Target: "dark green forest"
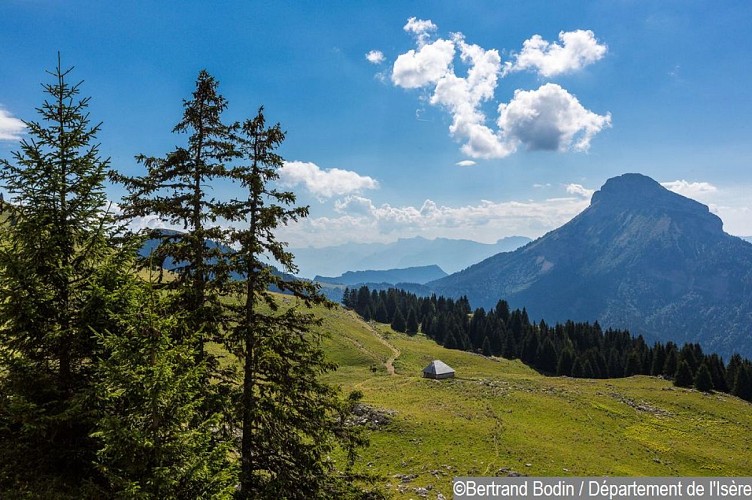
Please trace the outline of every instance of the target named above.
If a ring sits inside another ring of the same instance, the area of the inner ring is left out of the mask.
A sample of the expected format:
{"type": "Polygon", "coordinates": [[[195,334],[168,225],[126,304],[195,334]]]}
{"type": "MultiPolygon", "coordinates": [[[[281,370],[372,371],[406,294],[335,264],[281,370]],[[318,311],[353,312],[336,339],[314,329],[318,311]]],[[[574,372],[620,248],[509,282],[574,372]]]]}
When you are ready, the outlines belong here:
{"type": "Polygon", "coordinates": [[[358,448],[366,444],[360,429],[345,422],[361,394],[342,395],[319,378],[336,367],[324,358],[315,319],[305,306],[326,302],[308,282],[286,281],[261,260],[270,256],[284,272],[295,272],[293,257],[275,237],[276,227],[307,215],[308,208],[295,206],[295,195],[271,187],[284,160],[275,152],[286,137],[279,124],[268,125],[262,107],[244,121],[226,122],[222,116],[228,106],[212,76],[202,70],[173,130],[178,147],[157,157],[137,155],[144,174],[129,178],[111,165],[96,140],[102,124],[92,123],[88,110],[90,100],[59,62],[42,87],[45,101],[38,108],[38,121],[26,122],[28,134],[11,158],[0,160],[0,186],[5,194],[0,232],[0,498],[358,498],[368,494],[353,486],[351,467],[358,448]],[[131,218],[156,214],[165,223],[184,227],[183,232],[127,232],[131,218]],[[107,180],[123,186],[127,192],[116,212],[104,193],[107,180]],[[281,309],[268,291],[272,286],[295,296],[299,305],[281,309]],[[245,195],[217,200],[213,184],[233,182],[245,195]],[[136,257],[146,239],[157,239],[156,250],[145,260],[136,257]],[[336,467],[330,456],[337,448],[349,461],[336,467]],[[178,265],[167,274],[160,264],[167,258],[178,265]]]}
{"type": "Polygon", "coordinates": [[[704,392],[715,391],[729,393],[752,402],[752,362],[735,353],[726,364],[717,354],[705,354],[698,343],[686,343],[681,347],[671,342],[648,345],[642,336],[633,336],[625,330],[602,329],[598,323],[576,323],[571,321],[549,325],[542,321],[532,322],[525,309],[510,310],[508,303],[501,299],[492,311],[479,308],[473,311],[466,297],[455,300],[434,295],[423,297],[398,289],[376,291],[364,286],[357,289],[346,289],[342,304],[353,309],[364,319],[390,324],[394,330],[413,335],[420,331],[444,347],[512,359],[518,359],[545,375],[581,378],[618,378],[640,375],[660,376],[672,380],[678,387],[693,387],[704,392]]]}

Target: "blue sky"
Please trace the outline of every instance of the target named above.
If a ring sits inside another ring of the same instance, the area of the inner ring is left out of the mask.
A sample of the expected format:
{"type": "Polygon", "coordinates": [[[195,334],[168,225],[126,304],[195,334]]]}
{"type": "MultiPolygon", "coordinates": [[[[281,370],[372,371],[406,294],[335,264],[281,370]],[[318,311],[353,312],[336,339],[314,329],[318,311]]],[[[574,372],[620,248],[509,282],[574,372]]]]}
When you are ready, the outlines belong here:
{"type": "MultiPolygon", "coordinates": [[[[590,194],[609,178],[627,172],[643,172],[674,190],[708,204],[732,235],[752,235],[752,56],[752,2],[671,1],[547,2],[524,1],[444,2],[197,2],[3,0],[0,4],[0,156],[9,157],[23,131],[17,119],[35,119],[34,110],[42,101],[41,84],[61,51],[64,65],[75,65],[74,78],[84,80],[83,94],[91,96],[91,119],[102,122],[101,149],[117,169],[133,175],[142,173],[135,154],[162,155],[186,139],[170,133],[202,67],[220,80],[220,90],[229,102],[227,121],[251,117],[263,103],[269,121],[279,121],[288,134],[280,153],[288,160],[281,179],[312,212],[305,222],[285,229],[281,236],[295,246],[393,240],[410,236],[467,238],[487,242],[515,234],[536,237],[561,225],[587,206],[590,194]]],[[[115,186],[108,191],[115,201],[123,193],[115,186]]]]}

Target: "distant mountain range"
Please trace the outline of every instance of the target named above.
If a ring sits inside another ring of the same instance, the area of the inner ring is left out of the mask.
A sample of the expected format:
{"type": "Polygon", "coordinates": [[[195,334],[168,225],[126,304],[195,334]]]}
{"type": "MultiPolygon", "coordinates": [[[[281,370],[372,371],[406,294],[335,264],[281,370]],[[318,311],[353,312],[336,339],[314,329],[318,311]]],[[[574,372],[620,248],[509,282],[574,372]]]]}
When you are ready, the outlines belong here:
{"type": "Polygon", "coordinates": [[[635,334],[643,334],[652,339],[698,342],[707,350],[726,355],[736,351],[752,357],[752,244],[723,232],[721,220],[709,211],[707,206],[669,191],[650,178],[639,174],[626,174],[609,180],[593,196],[590,206],[570,222],[513,252],[498,254],[464,270],[428,284],[435,293],[454,297],[467,296],[473,306],[492,307],[502,297],[513,307],[526,307],[530,317],[553,322],[571,319],[577,321],[599,321],[603,327],[627,328],[635,334]]]}
{"type": "Polygon", "coordinates": [[[532,240],[518,235],[499,239],[495,244],[485,244],[470,240],[438,238],[430,240],[422,237],[402,239],[386,244],[357,244],[353,243],[320,248],[307,247],[289,249],[295,256],[295,261],[300,270],[299,275],[310,278],[316,275],[331,276],[338,276],[348,271],[373,270],[383,270],[434,265],[450,273],[456,272],[493,255],[514,250],[532,240]]]}
{"type": "Polygon", "coordinates": [[[366,283],[387,283],[391,284],[404,283],[409,283],[424,284],[447,276],[447,273],[442,270],[439,266],[433,265],[428,266],[422,266],[399,269],[381,270],[349,271],[338,277],[333,277],[315,276],[314,281],[321,283],[339,284],[350,286],[366,283]]]}

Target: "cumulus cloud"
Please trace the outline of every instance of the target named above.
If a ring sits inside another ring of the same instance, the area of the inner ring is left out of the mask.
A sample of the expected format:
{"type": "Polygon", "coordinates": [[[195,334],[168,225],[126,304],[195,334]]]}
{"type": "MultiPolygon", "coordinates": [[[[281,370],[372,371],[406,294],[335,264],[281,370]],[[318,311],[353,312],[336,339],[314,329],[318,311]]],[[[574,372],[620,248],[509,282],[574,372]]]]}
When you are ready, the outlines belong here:
{"type": "Polygon", "coordinates": [[[559,32],[559,39],[561,44],[547,41],[537,34],[524,42],[521,52],[512,55],[512,61],[506,61],[504,69],[505,74],[518,71],[531,70],[536,72],[541,76],[547,78],[579,70],[603,58],[607,51],[607,46],[598,42],[592,30],[578,30],[569,32],[559,32]]]}
{"type": "Polygon", "coordinates": [[[468,167],[476,165],[476,162],[471,160],[463,160],[456,163],[457,166],[466,167],[468,167]]]}
{"type": "Polygon", "coordinates": [[[503,141],[515,148],[520,144],[529,150],[588,151],[592,138],[603,129],[611,126],[611,114],[599,115],[584,108],[576,98],[556,83],[548,83],[535,90],[528,91],[516,90],[513,99],[507,104],[502,103],[499,107],[499,117],[497,122],[503,141]]]}
{"type": "Polygon", "coordinates": [[[707,182],[689,182],[684,179],[666,182],[662,182],[661,185],[670,190],[678,194],[695,199],[699,199],[715,193],[718,191],[717,187],[707,182]]]}
{"type": "Polygon", "coordinates": [[[279,171],[279,182],[283,185],[291,187],[299,185],[303,185],[309,192],[320,198],[330,198],[334,196],[341,196],[362,191],[368,189],[378,189],[378,182],[369,176],[362,176],[352,171],[333,168],[324,170],[314,163],[297,161],[288,161],[279,171]]]}
{"type": "Polygon", "coordinates": [[[434,84],[450,71],[450,67],[455,55],[455,48],[452,41],[440,39],[428,44],[423,44],[417,51],[411,49],[407,53],[399,55],[394,63],[391,77],[394,84],[409,89],[422,87],[429,84],[434,84]]]}
{"type": "Polygon", "coordinates": [[[378,65],[384,62],[385,58],[384,54],[378,50],[371,50],[364,56],[370,63],[378,65]]]}
{"type": "Polygon", "coordinates": [[[22,135],[26,128],[25,123],[21,120],[12,116],[8,111],[0,107],[0,140],[7,141],[16,141],[20,140],[22,135]]]}
{"type": "Polygon", "coordinates": [[[466,141],[461,150],[469,156],[475,158],[494,158],[503,157],[510,153],[506,145],[500,142],[493,131],[485,124],[486,116],[481,110],[481,104],[493,98],[501,66],[501,57],[496,49],[486,50],[477,45],[466,43],[462,35],[457,34],[453,38],[453,42],[459,49],[461,61],[469,66],[466,77],[459,77],[453,71],[449,71],[437,81],[430,103],[444,107],[452,114],[453,120],[449,129],[451,136],[466,141]]]}
{"type": "MultiPolygon", "coordinates": [[[[430,92],[428,103],[446,110],[453,117],[449,129],[450,135],[462,144],[461,149],[467,157],[486,159],[503,158],[515,152],[522,145],[528,150],[587,151],[593,136],[612,123],[610,114],[599,115],[584,108],[575,97],[558,85],[549,83],[533,91],[516,90],[513,100],[498,106],[497,130],[491,127],[483,110],[484,103],[493,100],[502,70],[502,61],[498,50],[484,48],[467,42],[462,33],[455,33],[448,39],[439,38],[431,42],[429,35],[438,28],[431,21],[410,18],[404,29],[416,37],[418,47],[398,56],[393,65],[391,78],[394,85],[407,89],[423,88],[430,92]],[[468,67],[465,75],[457,75],[454,62],[458,53],[460,66],[468,67]]],[[[543,56],[536,59],[532,57],[532,48],[522,52],[529,55],[516,62],[520,69],[532,67],[534,61],[549,74],[576,70],[602,57],[605,52],[605,45],[599,45],[591,31],[561,32],[562,45],[541,41],[536,45],[543,56]]],[[[507,64],[507,73],[518,66],[507,64]]]]}

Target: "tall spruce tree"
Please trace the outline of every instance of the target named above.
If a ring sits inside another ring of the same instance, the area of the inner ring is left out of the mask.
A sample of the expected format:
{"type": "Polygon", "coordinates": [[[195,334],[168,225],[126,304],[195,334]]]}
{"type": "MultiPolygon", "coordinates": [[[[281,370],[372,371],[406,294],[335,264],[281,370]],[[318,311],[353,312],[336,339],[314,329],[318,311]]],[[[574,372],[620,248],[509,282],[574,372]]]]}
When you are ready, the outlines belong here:
{"type": "Polygon", "coordinates": [[[223,123],[221,116],[228,103],[218,92],[218,81],[203,69],[198,76],[192,98],[184,101],[183,117],[173,129],[174,133],[189,133],[186,147],[178,147],[163,157],[138,156],[137,160],[146,166],[146,176],[129,177],[113,173],[111,179],[124,185],[129,193],[121,203],[124,219],[156,214],[165,223],[182,226],[182,231],[152,231],[148,236],[160,242],[147,262],[160,268],[166,263],[172,263],[174,279],[161,281],[164,287],[173,291],[174,308],[187,311],[185,335],[202,332],[196,339],[195,354],[198,362],[207,357],[211,367],[216,367],[215,360],[206,352],[205,343],[211,340],[220,340],[225,324],[224,308],[220,296],[228,292],[229,278],[223,246],[216,244],[225,240],[226,232],[216,221],[224,215],[224,203],[212,197],[210,183],[229,178],[228,164],[235,155],[229,127],[223,123]]]}
{"type": "Polygon", "coordinates": [[[117,265],[103,267],[114,260],[113,221],[107,211],[103,185],[110,161],[101,157],[95,140],[101,125],[91,125],[87,109],[90,98],[79,98],[80,85],[68,82],[72,68],[63,70],[59,55],[57,68],[50,73],[53,82],[42,85],[47,98],[37,110],[42,120],[26,122],[30,138],[21,141],[20,151],[13,153],[13,161],[1,160],[0,181],[11,198],[5,208],[9,213],[9,223],[0,225],[0,459],[0,489],[33,496],[45,487],[57,494],[82,494],[80,486],[97,482],[93,468],[96,446],[90,435],[97,418],[93,395],[94,368],[99,349],[92,332],[111,327],[109,312],[118,309],[110,294],[125,270],[117,265]]]}
{"type": "MultiPolygon", "coordinates": [[[[295,272],[293,256],[275,236],[276,228],[308,215],[308,207],[295,207],[295,194],[272,189],[271,185],[277,178],[284,160],[275,152],[286,136],[278,124],[268,128],[262,107],[256,116],[236,126],[235,142],[244,164],[233,167],[232,175],[246,190],[247,198],[228,203],[228,219],[245,222],[245,228],[232,231],[232,240],[239,248],[233,259],[233,270],[243,275],[240,304],[236,309],[234,336],[226,344],[243,362],[242,396],[239,413],[242,424],[240,498],[302,498],[340,496],[345,484],[325,458],[339,442],[348,447],[350,457],[354,459],[354,447],[363,443],[357,432],[345,425],[345,414],[358,397],[349,398],[347,405],[340,400],[335,389],[320,381],[320,375],[336,367],[325,359],[320,343],[321,334],[311,327],[321,324],[312,315],[293,306],[281,308],[269,291],[272,285],[291,293],[305,306],[326,301],[312,284],[300,281],[287,282],[265,263],[265,256],[270,257],[286,271],[295,272]]],[[[370,296],[360,289],[357,306],[367,307],[370,296]]]]}

